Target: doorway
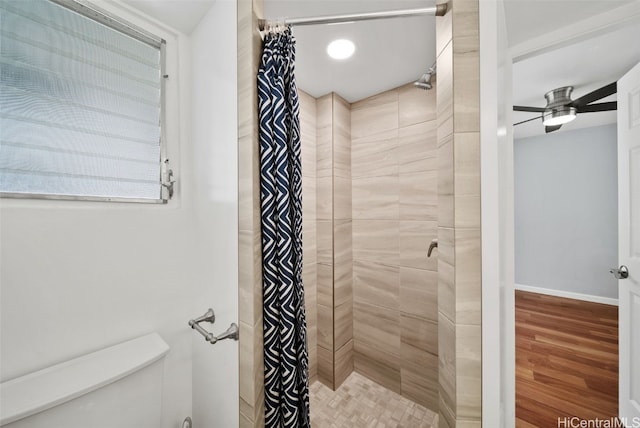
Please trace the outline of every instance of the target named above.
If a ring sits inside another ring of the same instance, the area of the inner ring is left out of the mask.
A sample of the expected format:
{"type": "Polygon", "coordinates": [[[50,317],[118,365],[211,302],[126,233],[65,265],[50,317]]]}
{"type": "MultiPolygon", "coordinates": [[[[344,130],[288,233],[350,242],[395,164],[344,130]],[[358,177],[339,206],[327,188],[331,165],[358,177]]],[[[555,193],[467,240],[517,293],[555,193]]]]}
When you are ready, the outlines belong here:
{"type": "MultiPolygon", "coordinates": [[[[618,414],[617,280],[608,272],[618,261],[617,154],[616,111],[579,114],[576,119],[553,133],[543,126],[539,113],[515,112],[514,148],[515,310],[516,376],[516,426],[551,426],[564,418],[615,420],[618,414]]],[[[617,45],[638,29],[631,26],[606,33],[515,62],[513,66],[513,105],[545,107],[542,93],[569,84],[575,88],[574,100],[620,78],[635,62],[635,56],[618,55],[608,47],[617,45]],[[601,59],[608,67],[589,66],[601,59]],[[558,66],[560,57],[566,60],[558,66]]],[[[610,96],[596,102],[615,101],[615,96],[610,96]]]]}
{"type": "MultiPolygon", "coordinates": [[[[520,61],[596,35],[614,31],[638,24],[638,11],[635,5],[623,5],[607,13],[583,17],[581,22],[573,15],[561,17],[563,11],[558,10],[560,20],[553,33],[541,31],[528,39],[509,45],[507,35],[509,9],[502,1],[494,5],[481,5],[481,32],[484,36],[483,53],[481,57],[481,68],[485,75],[481,96],[484,115],[482,133],[483,156],[482,160],[483,250],[483,307],[496,308],[491,311],[483,311],[483,347],[486,356],[500,346],[500,358],[492,363],[485,358],[483,362],[483,422],[495,426],[515,426],[515,333],[514,274],[513,177],[513,123],[517,122],[513,117],[513,106],[511,81],[512,67],[520,61]],[[500,383],[499,390],[494,391],[488,386],[500,383]]],[[[531,16],[533,4],[518,3],[517,9],[526,10],[527,19],[537,23],[531,16]]],[[[545,12],[543,7],[538,12],[545,12]]],[[[541,97],[540,104],[545,102],[541,97]]]]}

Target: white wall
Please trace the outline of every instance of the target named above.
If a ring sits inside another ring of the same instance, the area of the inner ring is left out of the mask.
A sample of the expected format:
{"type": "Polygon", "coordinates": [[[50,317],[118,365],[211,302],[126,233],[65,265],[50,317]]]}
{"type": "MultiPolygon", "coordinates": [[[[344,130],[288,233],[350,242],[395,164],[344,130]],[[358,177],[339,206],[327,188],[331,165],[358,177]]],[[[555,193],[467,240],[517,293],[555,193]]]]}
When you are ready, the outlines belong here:
{"type": "Polygon", "coordinates": [[[617,263],[617,141],[616,126],[614,124],[515,140],[515,227],[516,284],[608,298],[617,298],[617,280],[607,271],[617,263]]]}
{"type": "Polygon", "coordinates": [[[0,199],[0,378],[1,382],[156,330],[171,347],[164,366],[162,428],[177,428],[192,411],[198,427],[238,426],[238,342],[226,341],[213,346],[206,343],[187,326],[187,321],[213,306],[219,319],[211,329],[218,334],[237,320],[237,282],[236,59],[235,0],[219,0],[193,33],[193,42],[187,37],[119,3],[99,3],[101,7],[167,39],[167,129],[170,159],[178,180],[177,196],[167,205],[0,199]],[[192,410],[192,393],[197,395],[192,410]]]}
{"type": "MultiPolygon", "coordinates": [[[[192,314],[199,315],[211,306],[217,315],[215,325],[206,327],[219,334],[233,322],[238,323],[238,284],[237,131],[237,59],[236,0],[218,0],[203,18],[192,34],[191,113],[192,138],[188,145],[189,154],[194,172],[192,187],[195,192],[193,226],[195,234],[192,244],[195,250],[194,283],[196,297],[192,305],[192,314]]],[[[193,418],[195,427],[237,427],[239,423],[238,356],[238,342],[227,340],[212,346],[199,336],[193,335],[193,418]]]]}
{"type": "MultiPolygon", "coordinates": [[[[188,243],[190,220],[186,195],[178,191],[176,199],[165,205],[121,203],[0,199],[0,232],[1,356],[0,379],[6,380],[154,331],[158,332],[172,349],[165,359],[163,409],[163,427],[173,428],[191,412],[191,334],[185,323],[192,314],[193,287],[189,279],[192,250],[188,243]]],[[[167,40],[167,66],[170,77],[167,89],[168,117],[167,129],[170,158],[180,180],[189,168],[180,164],[179,147],[188,137],[187,121],[180,120],[179,102],[187,94],[188,81],[180,78],[185,70],[184,54],[188,52],[188,39],[168,29],[153,25],[119,7],[104,4],[106,9],[154,32],[167,40]]]]}

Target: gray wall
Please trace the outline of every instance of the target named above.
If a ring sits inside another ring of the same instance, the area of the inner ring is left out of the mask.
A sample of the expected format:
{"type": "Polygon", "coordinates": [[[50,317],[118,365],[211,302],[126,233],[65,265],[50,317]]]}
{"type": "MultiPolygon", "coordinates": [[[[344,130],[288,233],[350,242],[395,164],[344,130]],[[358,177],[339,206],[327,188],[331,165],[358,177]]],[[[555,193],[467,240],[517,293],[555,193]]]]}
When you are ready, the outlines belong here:
{"type": "Polygon", "coordinates": [[[606,125],[515,140],[515,282],[519,284],[617,299],[617,282],[607,270],[617,264],[617,141],[616,124],[606,125]]]}

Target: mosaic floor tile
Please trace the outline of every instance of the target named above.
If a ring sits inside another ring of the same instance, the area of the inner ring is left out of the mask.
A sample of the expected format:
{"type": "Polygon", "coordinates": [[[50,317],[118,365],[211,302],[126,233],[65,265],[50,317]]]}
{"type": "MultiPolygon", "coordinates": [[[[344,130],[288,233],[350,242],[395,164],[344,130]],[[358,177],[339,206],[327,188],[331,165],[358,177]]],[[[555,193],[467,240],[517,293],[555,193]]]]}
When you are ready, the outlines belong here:
{"type": "Polygon", "coordinates": [[[313,428],[437,428],[437,414],[430,410],[407,399],[392,391],[388,390],[354,371],[341,386],[335,392],[318,381],[310,386],[311,424],[313,428]]]}

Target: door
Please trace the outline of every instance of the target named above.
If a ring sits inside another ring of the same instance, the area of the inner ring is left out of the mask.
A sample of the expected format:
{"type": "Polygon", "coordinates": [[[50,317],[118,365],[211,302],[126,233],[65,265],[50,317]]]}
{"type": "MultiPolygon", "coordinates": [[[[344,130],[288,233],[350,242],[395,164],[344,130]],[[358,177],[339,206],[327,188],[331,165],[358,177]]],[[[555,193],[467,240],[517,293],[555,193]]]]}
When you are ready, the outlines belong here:
{"type": "Polygon", "coordinates": [[[635,426],[635,417],[640,422],[640,64],[638,64],[618,81],[618,149],[619,223],[619,260],[621,266],[626,266],[628,270],[628,278],[618,280],[619,286],[619,413],[626,426],[635,426]]]}

